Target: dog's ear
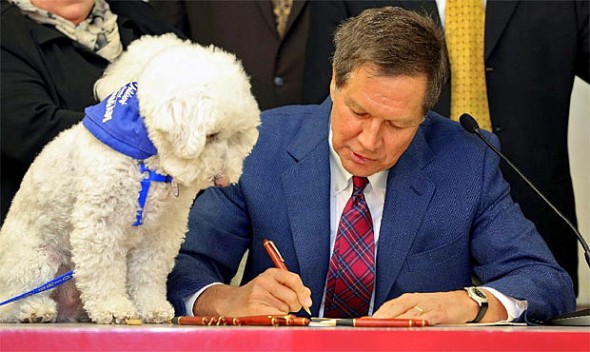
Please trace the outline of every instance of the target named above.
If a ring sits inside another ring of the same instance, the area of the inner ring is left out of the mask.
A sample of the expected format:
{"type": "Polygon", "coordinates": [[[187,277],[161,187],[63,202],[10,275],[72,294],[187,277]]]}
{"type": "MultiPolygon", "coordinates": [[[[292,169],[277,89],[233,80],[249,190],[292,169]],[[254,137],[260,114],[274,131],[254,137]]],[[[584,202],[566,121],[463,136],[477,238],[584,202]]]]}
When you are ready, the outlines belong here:
{"type": "Polygon", "coordinates": [[[159,131],[164,132],[169,145],[173,150],[170,151],[180,158],[191,159],[199,156],[205,145],[207,138],[207,134],[212,130],[212,126],[216,119],[214,115],[218,110],[215,106],[213,100],[203,93],[198,95],[181,96],[174,97],[160,112],[155,114],[152,118],[151,124],[159,131]]]}

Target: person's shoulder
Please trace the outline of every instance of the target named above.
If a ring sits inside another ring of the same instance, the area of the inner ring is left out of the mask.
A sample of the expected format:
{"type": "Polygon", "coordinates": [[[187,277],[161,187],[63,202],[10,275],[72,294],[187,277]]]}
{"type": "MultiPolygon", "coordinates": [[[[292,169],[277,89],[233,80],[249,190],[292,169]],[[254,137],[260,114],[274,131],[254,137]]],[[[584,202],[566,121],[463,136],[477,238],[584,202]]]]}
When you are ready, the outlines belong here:
{"type": "Polygon", "coordinates": [[[112,12],[118,13],[121,12],[126,14],[128,13],[132,13],[135,11],[152,11],[152,9],[148,2],[141,0],[127,0],[123,1],[115,0],[106,0],[112,12]]]}
{"type": "Polygon", "coordinates": [[[259,128],[260,135],[259,142],[265,145],[279,145],[288,144],[294,139],[298,139],[301,134],[311,136],[320,134],[327,129],[329,110],[323,105],[297,105],[285,106],[272,109],[266,110],[261,113],[261,124],[259,128]]]}
{"type": "Polygon", "coordinates": [[[289,105],[263,111],[261,114],[262,125],[269,128],[276,128],[276,126],[281,126],[281,128],[297,128],[303,124],[318,120],[325,115],[322,109],[322,105],[289,105]]]}
{"type": "Polygon", "coordinates": [[[265,119],[275,119],[283,117],[298,118],[300,119],[310,115],[318,114],[319,112],[320,105],[287,105],[266,110],[262,112],[261,116],[265,119]]]}
{"type": "Polygon", "coordinates": [[[13,11],[14,8],[16,8],[16,6],[6,0],[2,0],[1,2],[0,0],[0,14],[3,15],[4,15],[6,11],[13,11]]]}
{"type": "Polygon", "coordinates": [[[37,26],[32,21],[28,19],[21,13],[19,8],[8,1],[3,0],[0,2],[1,6],[0,15],[1,37],[0,44],[3,50],[8,50],[22,56],[29,56],[35,50],[34,47],[36,44],[32,36],[31,26],[37,26]]]}
{"type": "MultiPolygon", "coordinates": [[[[0,1],[0,11],[1,21],[3,32],[7,28],[11,29],[19,24],[24,24],[25,17],[21,13],[17,6],[5,0],[0,1]]],[[[5,39],[3,35],[3,40],[5,39]]]]}
{"type": "Polygon", "coordinates": [[[174,33],[182,39],[186,39],[183,35],[173,27],[164,21],[154,10],[148,2],[141,0],[127,0],[123,1],[111,0],[107,0],[111,11],[119,17],[118,20],[120,26],[133,28],[135,33],[142,35],[147,34],[156,35],[168,33],[174,33]]]}
{"type": "MultiPolygon", "coordinates": [[[[484,146],[482,141],[473,134],[465,130],[458,121],[454,121],[435,112],[430,111],[427,115],[424,122],[420,127],[425,139],[431,148],[436,153],[446,150],[461,150],[465,151],[473,148],[480,149],[484,146]]],[[[491,139],[496,143],[496,138],[489,132],[481,130],[487,139],[491,139]]]]}

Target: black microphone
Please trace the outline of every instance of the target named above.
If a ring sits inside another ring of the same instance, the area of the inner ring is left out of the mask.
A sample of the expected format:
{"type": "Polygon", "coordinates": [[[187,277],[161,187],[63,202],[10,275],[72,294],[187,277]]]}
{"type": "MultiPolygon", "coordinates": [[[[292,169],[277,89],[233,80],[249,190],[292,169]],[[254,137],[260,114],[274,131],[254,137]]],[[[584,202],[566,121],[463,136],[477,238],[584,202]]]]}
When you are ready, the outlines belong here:
{"type": "MultiPolygon", "coordinates": [[[[461,125],[465,130],[478,136],[488,147],[511,167],[535,192],[538,196],[542,198],[545,203],[550,206],[553,211],[566,222],[573,231],[583,248],[585,259],[590,269],[590,250],[588,245],[581,234],[577,229],[541,192],[528,178],[481,133],[478,123],[473,117],[465,113],[460,116],[459,120],[461,125]]],[[[552,319],[550,323],[558,325],[575,325],[590,326],[590,309],[584,309],[584,310],[552,319]]]]}

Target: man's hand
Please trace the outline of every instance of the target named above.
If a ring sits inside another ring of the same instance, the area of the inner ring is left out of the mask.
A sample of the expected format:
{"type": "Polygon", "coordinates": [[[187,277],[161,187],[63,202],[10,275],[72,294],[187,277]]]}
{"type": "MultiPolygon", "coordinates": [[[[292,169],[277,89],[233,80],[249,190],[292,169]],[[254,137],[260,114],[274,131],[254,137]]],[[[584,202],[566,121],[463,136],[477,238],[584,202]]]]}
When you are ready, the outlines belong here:
{"type": "Polygon", "coordinates": [[[204,291],[195,302],[193,309],[194,315],[216,315],[237,317],[251,315],[279,315],[291,312],[297,312],[303,307],[308,307],[312,305],[310,289],[304,286],[300,277],[294,273],[274,268],[269,268],[244,286],[238,287],[226,285],[214,285],[204,291]]]}
{"type": "MultiPolygon", "coordinates": [[[[470,298],[465,290],[459,290],[458,291],[427,293],[406,293],[395,299],[385,302],[373,315],[374,318],[381,318],[422,319],[427,320],[430,325],[449,323],[465,323],[471,321],[476,317],[479,307],[475,301],[470,298]]],[[[481,322],[493,322],[507,319],[507,313],[503,305],[489,292],[483,289],[487,296],[489,301],[488,309],[481,322]]]]}

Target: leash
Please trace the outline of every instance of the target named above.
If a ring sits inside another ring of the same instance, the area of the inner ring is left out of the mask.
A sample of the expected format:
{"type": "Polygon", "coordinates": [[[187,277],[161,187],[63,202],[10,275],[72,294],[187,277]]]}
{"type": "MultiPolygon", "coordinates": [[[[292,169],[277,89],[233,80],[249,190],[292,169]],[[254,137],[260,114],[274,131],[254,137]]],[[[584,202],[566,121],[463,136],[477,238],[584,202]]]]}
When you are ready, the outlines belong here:
{"type": "Polygon", "coordinates": [[[0,302],[0,306],[19,300],[24,298],[59,286],[73,278],[74,271],[69,271],[45,283],[38,287],[19,295],[4,301],[0,302]]]}

